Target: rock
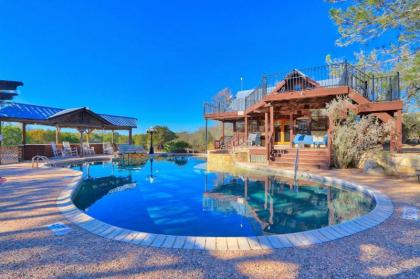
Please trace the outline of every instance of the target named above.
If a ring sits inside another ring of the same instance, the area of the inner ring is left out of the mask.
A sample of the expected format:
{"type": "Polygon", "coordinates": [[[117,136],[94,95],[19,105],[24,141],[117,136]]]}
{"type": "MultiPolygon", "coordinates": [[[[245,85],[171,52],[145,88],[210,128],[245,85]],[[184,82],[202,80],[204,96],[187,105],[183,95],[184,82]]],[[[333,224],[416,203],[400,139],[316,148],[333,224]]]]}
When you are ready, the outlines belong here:
{"type": "Polygon", "coordinates": [[[367,174],[370,169],[374,169],[378,167],[378,163],[377,165],[376,161],[372,160],[366,160],[363,167],[363,171],[367,174]]]}
{"type": "Polygon", "coordinates": [[[372,160],[366,160],[363,168],[364,172],[364,173],[372,175],[384,175],[385,173],[384,169],[378,165],[376,161],[372,160]]]}

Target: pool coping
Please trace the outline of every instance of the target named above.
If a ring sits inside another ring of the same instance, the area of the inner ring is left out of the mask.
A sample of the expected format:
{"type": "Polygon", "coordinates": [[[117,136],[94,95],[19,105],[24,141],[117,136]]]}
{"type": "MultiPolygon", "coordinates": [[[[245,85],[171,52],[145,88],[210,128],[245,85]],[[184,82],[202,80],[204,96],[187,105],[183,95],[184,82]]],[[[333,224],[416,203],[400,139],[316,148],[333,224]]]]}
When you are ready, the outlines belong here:
{"type": "MultiPolygon", "coordinates": [[[[245,237],[215,237],[193,236],[181,236],[150,233],[130,230],[111,225],[96,219],[86,214],[75,206],[72,199],[82,181],[82,173],[75,170],[77,174],[59,195],[56,203],[61,213],[71,222],[87,231],[103,238],[130,243],[144,247],[167,248],[195,250],[215,250],[219,251],[234,250],[255,250],[300,247],[325,243],[346,237],[369,229],[382,223],[393,214],[394,208],[391,200],[383,193],[365,186],[340,179],[303,172],[298,173],[298,178],[322,183],[331,186],[337,186],[347,189],[360,191],[375,199],[376,205],[374,209],[365,215],[337,224],[317,229],[294,233],[263,236],[245,237]]],[[[245,163],[235,163],[238,167],[250,170],[257,170],[267,174],[293,177],[293,170],[276,169],[265,166],[251,166],[245,163]]]]}

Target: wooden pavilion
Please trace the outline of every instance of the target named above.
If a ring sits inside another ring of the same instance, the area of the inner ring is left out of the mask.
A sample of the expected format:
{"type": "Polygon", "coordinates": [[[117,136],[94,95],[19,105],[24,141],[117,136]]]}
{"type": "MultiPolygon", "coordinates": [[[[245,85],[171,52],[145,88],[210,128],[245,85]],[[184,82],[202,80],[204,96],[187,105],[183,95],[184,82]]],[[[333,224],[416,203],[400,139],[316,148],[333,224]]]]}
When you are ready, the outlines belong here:
{"type": "MultiPolygon", "coordinates": [[[[128,131],[128,143],[132,145],[132,130],[137,127],[137,120],[136,118],[96,113],[87,107],[65,109],[10,102],[4,102],[0,108],[0,132],[1,130],[1,122],[14,122],[21,123],[22,127],[22,148],[23,146],[22,157],[28,159],[35,155],[51,155],[51,150],[46,150],[46,146],[27,145],[26,138],[27,125],[41,125],[52,126],[56,128],[56,144],[59,144],[59,138],[60,130],[64,128],[71,128],[76,129],[80,134],[80,147],[82,144],[85,133],[89,142],[89,135],[95,130],[112,131],[112,144],[114,141],[114,131],[120,130],[124,130],[128,131]]],[[[22,85],[22,83],[16,82],[0,82],[0,86],[6,84],[15,86],[14,90],[16,91],[16,87],[22,85]]],[[[0,88],[0,94],[5,86],[0,88]]],[[[83,148],[80,153],[83,157],[83,148]]]]}
{"type": "Polygon", "coordinates": [[[207,120],[214,120],[222,122],[222,137],[214,142],[215,149],[229,151],[236,153],[245,152],[249,162],[267,162],[274,165],[283,166],[293,166],[296,153],[296,145],[307,147],[301,149],[299,165],[305,167],[326,168],[330,166],[331,151],[331,133],[329,122],[325,109],[327,103],[338,96],[348,96],[353,103],[352,110],[360,115],[373,114],[378,117],[381,121],[393,123],[393,139],[390,143],[392,152],[400,150],[402,143],[402,112],[403,104],[400,98],[398,73],[394,75],[377,77],[366,73],[349,63],[343,63],[310,68],[300,71],[295,69],[287,73],[264,76],[260,85],[256,89],[238,93],[236,98],[204,104],[204,117],[207,125],[207,120]],[[225,136],[225,123],[233,123],[233,135],[225,136]]]}

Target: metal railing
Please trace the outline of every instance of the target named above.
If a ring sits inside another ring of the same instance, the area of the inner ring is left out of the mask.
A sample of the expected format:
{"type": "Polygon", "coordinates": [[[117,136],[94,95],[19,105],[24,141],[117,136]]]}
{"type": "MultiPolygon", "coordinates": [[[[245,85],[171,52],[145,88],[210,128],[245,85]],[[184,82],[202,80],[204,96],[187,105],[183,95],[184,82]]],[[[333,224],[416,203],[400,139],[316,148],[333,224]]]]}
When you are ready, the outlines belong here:
{"type": "Polygon", "coordinates": [[[394,74],[377,76],[367,73],[356,67],[346,62],[340,63],[307,68],[299,70],[295,69],[291,71],[264,76],[259,86],[254,89],[246,98],[228,100],[216,103],[206,103],[204,107],[204,114],[216,113],[234,111],[242,111],[247,109],[260,101],[275,89],[277,89],[279,94],[287,92],[309,90],[321,87],[327,87],[348,86],[372,102],[390,101],[400,99],[399,78],[399,73],[394,74]]]}

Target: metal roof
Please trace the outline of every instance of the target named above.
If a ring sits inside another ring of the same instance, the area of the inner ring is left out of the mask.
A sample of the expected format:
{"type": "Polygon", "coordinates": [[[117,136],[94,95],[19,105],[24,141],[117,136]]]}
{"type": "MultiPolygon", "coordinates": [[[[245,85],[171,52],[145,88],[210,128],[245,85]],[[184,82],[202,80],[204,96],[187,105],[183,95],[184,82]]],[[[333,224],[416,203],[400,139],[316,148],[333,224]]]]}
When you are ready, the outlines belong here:
{"type": "MultiPolygon", "coordinates": [[[[0,108],[0,119],[10,119],[32,121],[47,121],[51,118],[67,113],[78,110],[83,108],[64,109],[58,108],[48,107],[28,104],[14,103],[9,103],[0,108]]],[[[123,127],[136,128],[137,126],[137,119],[135,118],[121,116],[117,116],[104,114],[96,114],[98,115],[115,126],[123,127]]]]}

